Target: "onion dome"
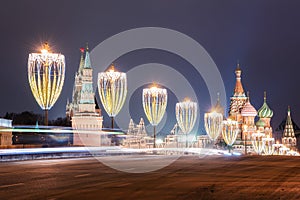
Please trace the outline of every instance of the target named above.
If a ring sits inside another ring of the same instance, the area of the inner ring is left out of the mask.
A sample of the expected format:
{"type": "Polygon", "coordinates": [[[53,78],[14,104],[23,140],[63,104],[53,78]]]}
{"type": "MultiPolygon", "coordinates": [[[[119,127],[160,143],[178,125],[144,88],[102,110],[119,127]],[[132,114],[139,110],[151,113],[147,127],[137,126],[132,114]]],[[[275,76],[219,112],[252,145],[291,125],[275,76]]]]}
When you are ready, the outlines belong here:
{"type": "Polygon", "coordinates": [[[265,122],[261,119],[260,119],[256,122],[256,126],[259,127],[265,127],[265,122]]]}
{"type": "Polygon", "coordinates": [[[266,102],[266,92],[264,92],[264,102],[262,106],[258,111],[258,116],[261,118],[271,118],[273,116],[273,112],[269,107],[266,102]]]}
{"type": "Polygon", "coordinates": [[[250,102],[249,93],[248,94],[248,99],[244,106],[243,107],[241,111],[241,115],[244,117],[254,117],[258,114],[257,113],[256,109],[252,106],[250,102]]]}

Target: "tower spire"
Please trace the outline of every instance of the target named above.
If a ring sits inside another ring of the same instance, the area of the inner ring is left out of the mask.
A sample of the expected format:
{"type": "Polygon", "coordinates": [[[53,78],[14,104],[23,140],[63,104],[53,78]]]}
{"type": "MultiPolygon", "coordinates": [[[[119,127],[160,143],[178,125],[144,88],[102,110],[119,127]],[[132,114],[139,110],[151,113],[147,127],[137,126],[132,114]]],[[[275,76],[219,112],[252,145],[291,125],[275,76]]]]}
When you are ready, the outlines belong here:
{"type": "Polygon", "coordinates": [[[249,103],[250,101],[250,93],[251,92],[247,91],[247,99],[249,103]]]}
{"type": "Polygon", "coordinates": [[[80,75],[84,66],[84,48],[80,48],[81,55],[80,59],[79,70],[78,68],[78,72],[80,75]]]}
{"type": "Polygon", "coordinates": [[[90,57],[89,53],[88,49],[89,51],[88,44],[87,42],[86,44],[86,50],[84,66],[83,68],[90,68],[88,69],[92,68],[91,65],[90,57]]]}
{"type": "Polygon", "coordinates": [[[238,61],[237,66],[237,67],[235,71],[236,77],[236,83],[234,91],[234,96],[237,97],[241,97],[239,96],[245,97],[245,95],[241,80],[241,76],[242,70],[240,69],[240,65],[238,61]]]}
{"type": "Polygon", "coordinates": [[[86,51],[89,51],[88,41],[87,43],[86,41],[86,51]]]}

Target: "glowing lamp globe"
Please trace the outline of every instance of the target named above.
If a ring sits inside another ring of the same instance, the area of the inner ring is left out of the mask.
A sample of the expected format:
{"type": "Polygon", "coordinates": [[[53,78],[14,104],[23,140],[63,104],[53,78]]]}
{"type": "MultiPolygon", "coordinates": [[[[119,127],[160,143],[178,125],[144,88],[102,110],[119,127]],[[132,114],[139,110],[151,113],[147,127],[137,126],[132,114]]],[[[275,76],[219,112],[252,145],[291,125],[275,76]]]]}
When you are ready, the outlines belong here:
{"type": "Polygon", "coordinates": [[[57,100],[61,92],[64,83],[65,73],[65,59],[64,55],[56,53],[51,53],[48,44],[46,43],[40,53],[33,53],[29,54],[28,61],[28,79],[30,86],[32,92],[34,97],[39,105],[45,112],[45,125],[48,125],[48,110],[50,110],[57,100]]]}
{"type": "Polygon", "coordinates": [[[178,125],[183,133],[184,134],[186,135],[186,147],[188,147],[188,142],[187,137],[188,135],[192,130],[195,124],[197,116],[197,103],[195,102],[190,101],[189,99],[186,99],[182,102],[176,103],[175,111],[176,113],[176,118],[178,125]]]}
{"type": "Polygon", "coordinates": [[[107,113],[111,118],[112,128],[114,128],[114,119],[113,119],[120,111],[123,106],[126,99],[127,91],[127,80],[126,73],[120,72],[118,72],[114,70],[114,66],[111,66],[111,67],[108,71],[104,72],[98,73],[98,90],[100,98],[101,101],[104,108],[107,113]]]}
{"type": "Polygon", "coordinates": [[[152,126],[153,126],[154,130],[154,142],[153,147],[156,148],[156,127],[160,122],[162,119],[166,109],[167,105],[167,90],[163,88],[159,88],[155,86],[154,86],[150,88],[145,88],[143,89],[142,100],[143,108],[146,116],[152,126]]]}

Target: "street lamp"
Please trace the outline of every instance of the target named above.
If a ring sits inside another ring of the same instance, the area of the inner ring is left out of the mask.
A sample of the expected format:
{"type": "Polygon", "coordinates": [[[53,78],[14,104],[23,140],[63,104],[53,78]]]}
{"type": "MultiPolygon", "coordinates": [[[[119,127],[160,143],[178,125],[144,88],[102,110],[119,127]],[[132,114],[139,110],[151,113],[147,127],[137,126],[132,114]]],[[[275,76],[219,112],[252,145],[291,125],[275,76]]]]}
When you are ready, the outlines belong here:
{"type": "Polygon", "coordinates": [[[48,126],[48,112],[56,102],[61,92],[64,83],[65,73],[65,59],[64,55],[56,53],[51,53],[48,43],[45,43],[43,48],[40,53],[33,53],[29,54],[28,61],[28,79],[30,86],[32,92],[34,97],[39,105],[45,112],[45,125],[48,126]]]}
{"type": "Polygon", "coordinates": [[[252,136],[252,144],[255,152],[259,155],[261,155],[262,152],[264,148],[264,144],[263,139],[265,136],[265,134],[264,133],[256,132],[258,133],[253,133],[252,136]]]}
{"type": "Polygon", "coordinates": [[[153,127],[153,135],[154,139],[153,148],[156,148],[156,127],[162,119],[166,109],[167,103],[167,90],[163,88],[159,88],[155,86],[154,86],[150,88],[144,88],[143,91],[142,98],[143,108],[146,116],[149,121],[153,127]]]}
{"type": "Polygon", "coordinates": [[[114,70],[114,66],[112,65],[110,69],[107,71],[98,73],[98,90],[100,98],[100,99],[105,110],[111,119],[111,127],[113,130],[114,126],[114,118],[119,112],[124,104],[126,98],[127,92],[127,82],[126,73],[118,72],[114,70]]]}
{"type": "Polygon", "coordinates": [[[176,103],[175,111],[176,113],[176,117],[178,124],[178,125],[182,131],[186,136],[186,149],[188,146],[188,135],[191,131],[193,128],[196,121],[197,115],[197,103],[195,102],[190,101],[189,99],[186,99],[182,102],[176,103]]]}
{"type": "Polygon", "coordinates": [[[210,139],[211,140],[212,140],[214,144],[221,133],[222,131],[222,127],[223,115],[214,111],[215,112],[205,113],[204,117],[205,129],[210,139]]]}
{"type": "Polygon", "coordinates": [[[230,149],[235,141],[239,132],[238,126],[238,122],[230,119],[229,119],[222,121],[223,126],[222,127],[222,136],[225,142],[229,147],[229,152],[230,154],[230,149]]]}

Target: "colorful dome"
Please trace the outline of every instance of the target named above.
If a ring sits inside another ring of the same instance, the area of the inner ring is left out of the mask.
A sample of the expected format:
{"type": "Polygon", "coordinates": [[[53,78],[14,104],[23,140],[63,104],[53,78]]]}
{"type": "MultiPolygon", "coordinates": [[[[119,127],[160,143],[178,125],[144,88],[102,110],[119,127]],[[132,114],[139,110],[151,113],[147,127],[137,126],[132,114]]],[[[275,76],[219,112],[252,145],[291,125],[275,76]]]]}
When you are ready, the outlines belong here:
{"type": "Polygon", "coordinates": [[[248,116],[255,117],[257,115],[257,111],[256,110],[251,104],[249,100],[248,98],[248,100],[245,104],[241,111],[241,115],[244,116],[248,116]]]}
{"type": "Polygon", "coordinates": [[[265,122],[261,119],[260,119],[256,122],[256,126],[259,127],[265,127],[265,122]]]}
{"type": "Polygon", "coordinates": [[[264,102],[262,106],[258,111],[258,116],[261,118],[271,118],[273,116],[273,112],[269,107],[266,102],[266,92],[264,95],[264,102]]]}

